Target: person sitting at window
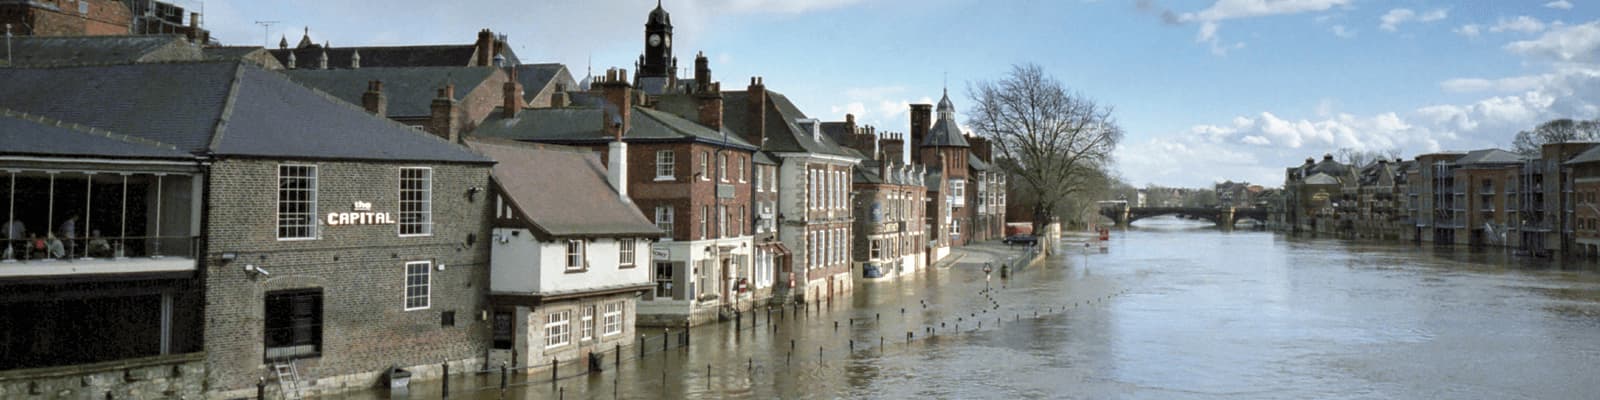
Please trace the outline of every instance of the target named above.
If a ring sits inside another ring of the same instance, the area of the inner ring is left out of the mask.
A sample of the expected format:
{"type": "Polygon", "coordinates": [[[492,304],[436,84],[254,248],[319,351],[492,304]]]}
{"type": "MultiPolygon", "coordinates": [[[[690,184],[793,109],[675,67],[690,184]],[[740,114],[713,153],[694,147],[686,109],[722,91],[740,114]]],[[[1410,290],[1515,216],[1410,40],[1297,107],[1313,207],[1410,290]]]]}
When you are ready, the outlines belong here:
{"type": "Polygon", "coordinates": [[[54,235],[51,234],[46,237],[45,244],[47,257],[54,258],[63,258],[66,256],[64,243],[54,235]]]}
{"type": "Polygon", "coordinates": [[[88,240],[87,248],[87,252],[90,257],[106,257],[111,255],[111,247],[107,241],[101,236],[101,231],[97,229],[91,231],[91,236],[88,240]]]}
{"type": "Polygon", "coordinates": [[[46,256],[47,245],[45,240],[37,236],[37,234],[29,234],[26,246],[27,246],[26,259],[45,258],[46,256]]]}

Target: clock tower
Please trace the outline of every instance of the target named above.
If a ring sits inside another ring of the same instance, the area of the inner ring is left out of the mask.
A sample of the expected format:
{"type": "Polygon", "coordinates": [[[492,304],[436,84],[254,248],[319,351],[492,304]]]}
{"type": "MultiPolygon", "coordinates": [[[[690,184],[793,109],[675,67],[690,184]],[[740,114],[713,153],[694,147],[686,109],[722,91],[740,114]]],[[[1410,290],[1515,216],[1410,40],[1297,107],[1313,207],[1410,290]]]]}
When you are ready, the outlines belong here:
{"type": "Polygon", "coordinates": [[[658,1],[658,5],[649,15],[645,28],[645,49],[636,68],[638,78],[661,77],[670,77],[675,75],[676,61],[672,54],[672,27],[669,14],[658,1]]]}

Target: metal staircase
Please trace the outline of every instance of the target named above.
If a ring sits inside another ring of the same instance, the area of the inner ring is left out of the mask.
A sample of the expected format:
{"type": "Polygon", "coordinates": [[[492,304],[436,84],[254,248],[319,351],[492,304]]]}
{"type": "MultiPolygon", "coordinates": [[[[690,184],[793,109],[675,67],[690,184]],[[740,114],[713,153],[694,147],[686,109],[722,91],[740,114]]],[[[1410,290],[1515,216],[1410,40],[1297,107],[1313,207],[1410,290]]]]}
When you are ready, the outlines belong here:
{"type": "Polygon", "coordinates": [[[288,400],[297,400],[304,397],[299,386],[300,379],[298,371],[294,362],[291,360],[286,362],[273,363],[273,369],[277,377],[278,382],[283,399],[288,400]]]}

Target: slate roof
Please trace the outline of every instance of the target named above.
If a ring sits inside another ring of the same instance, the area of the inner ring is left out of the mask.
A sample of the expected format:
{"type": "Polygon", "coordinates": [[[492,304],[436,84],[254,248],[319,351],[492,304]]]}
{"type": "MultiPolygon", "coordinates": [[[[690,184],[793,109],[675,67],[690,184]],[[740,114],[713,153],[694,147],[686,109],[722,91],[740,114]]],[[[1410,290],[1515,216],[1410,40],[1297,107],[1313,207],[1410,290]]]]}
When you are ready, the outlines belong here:
{"type": "Polygon", "coordinates": [[[264,48],[257,46],[215,46],[201,49],[205,60],[239,60],[256,51],[264,51],[264,48]]]}
{"type": "Polygon", "coordinates": [[[559,237],[636,236],[660,237],[666,235],[632,203],[623,199],[607,179],[605,167],[595,154],[590,150],[475,137],[466,139],[467,146],[494,159],[496,164],[492,171],[492,177],[504,194],[533,227],[545,235],[559,237]]]}
{"type": "Polygon", "coordinates": [[[328,93],[351,104],[361,105],[368,81],[377,80],[382,81],[389,117],[428,117],[431,113],[432,100],[437,96],[437,90],[448,84],[455,84],[454,98],[461,101],[497,71],[495,67],[415,67],[407,68],[320,69],[303,69],[285,70],[281,72],[300,84],[328,93]]]}
{"type": "Polygon", "coordinates": [[[856,168],[852,168],[853,172],[852,183],[880,184],[884,182],[883,178],[878,172],[879,165],[882,161],[872,160],[865,160],[856,168]]]}
{"type": "Polygon", "coordinates": [[[953,117],[947,117],[945,118],[938,118],[930,129],[922,144],[921,145],[925,147],[970,147],[959,127],[953,117]]]}
{"type": "Polygon", "coordinates": [[[0,107],[66,121],[174,146],[178,151],[196,155],[486,163],[490,160],[438,137],[367,113],[358,107],[290,81],[286,76],[238,61],[118,65],[32,69],[16,68],[0,69],[0,107]]]}
{"type": "Polygon", "coordinates": [[[517,81],[523,86],[524,95],[529,100],[546,88],[558,84],[564,84],[566,91],[571,92],[579,91],[578,85],[565,65],[558,63],[543,63],[541,64],[531,64],[519,65],[515,67],[517,81]]]}
{"type": "MultiPolygon", "coordinates": [[[[290,65],[287,57],[291,53],[295,55],[295,69],[315,69],[320,66],[319,59],[325,48],[328,56],[328,69],[348,69],[352,67],[352,54],[360,54],[360,68],[401,67],[465,67],[473,63],[477,48],[474,44],[444,45],[346,47],[325,47],[319,43],[302,47],[283,49],[272,49],[268,51],[286,67],[290,65]]],[[[517,65],[521,64],[511,48],[507,46],[502,54],[506,59],[506,65],[517,65]]]]}
{"type": "Polygon", "coordinates": [[[758,152],[755,152],[752,158],[753,163],[757,164],[770,165],[778,165],[778,162],[764,152],[758,152]]]}
{"type": "MultiPolygon", "coordinates": [[[[492,113],[471,135],[523,141],[570,144],[609,142],[613,139],[602,133],[603,110],[595,107],[565,107],[561,108],[532,109],[521,112],[516,118],[506,119],[498,112],[492,113]]],[[[624,137],[624,141],[676,141],[689,140],[711,144],[722,144],[753,151],[758,149],[737,135],[725,129],[719,132],[671,113],[635,106],[630,116],[629,130],[624,137]]]]}
{"type": "Polygon", "coordinates": [[[8,109],[0,109],[0,154],[48,156],[81,156],[192,160],[193,156],[171,145],[61,121],[22,113],[8,109]]]}
{"type": "MultiPolygon", "coordinates": [[[[124,35],[120,36],[18,36],[10,39],[12,66],[21,67],[122,64],[164,61],[197,61],[203,58],[200,47],[190,44],[182,35],[124,35]]],[[[0,65],[4,65],[4,60],[0,58],[0,65]]]]}
{"type": "Polygon", "coordinates": [[[1567,165],[1596,162],[1600,160],[1600,146],[1594,146],[1580,153],[1569,160],[1562,163],[1567,165]]]}
{"type": "Polygon", "coordinates": [[[1320,185],[1335,184],[1339,184],[1339,180],[1327,174],[1319,172],[1305,179],[1304,184],[1320,185]]]}
{"type": "MultiPolygon", "coordinates": [[[[768,107],[766,121],[766,130],[767,142],[762,147],[762,151],[781,152],[814,153],[828,155],[850,157],[837,142],[825,135],[813,136],[811,132],[801,128],[795,121],[809,118],[783,94],[768,90],[768,107]]],[[[747,127],[753,117],[746,107],[737,105],[749,104],[749,91],[724,91],[724,121],[727,126],[747,127]]]]}
{"type": "Polygon", "coordinates": [[[983,161],[975,155],[968,153],[968,161],[969,169],[975,171],[988,171],[992,170],[992,165],[983,161]]]}
{"type": "Polygon", "coordinates": [[[1486,164],[1518,164],[1524,161],[1522,157],[1514,153],[1499,149],[1483,149],[1468,152],[1466,155],[1454,161],[1454,164],[1459,165],[1486,164]]]}

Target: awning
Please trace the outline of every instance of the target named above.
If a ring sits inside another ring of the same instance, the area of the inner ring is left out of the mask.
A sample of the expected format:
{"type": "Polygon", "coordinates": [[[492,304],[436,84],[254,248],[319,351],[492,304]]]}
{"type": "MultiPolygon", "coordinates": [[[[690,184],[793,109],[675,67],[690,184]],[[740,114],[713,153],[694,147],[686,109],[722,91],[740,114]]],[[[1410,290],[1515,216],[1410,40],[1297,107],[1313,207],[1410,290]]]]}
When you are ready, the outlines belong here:
{"type": "Polygon", "coordinates": [[[785,256],[793,254],[782,242],[773,242],[766,245],[770,248],[775,252],[777,256],[785,256]]]}

